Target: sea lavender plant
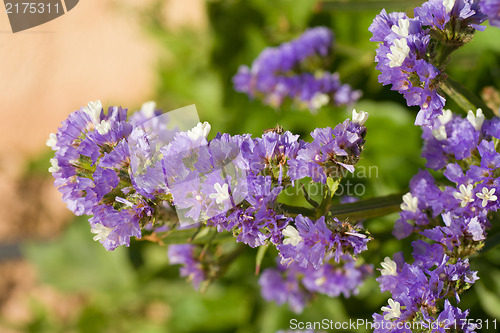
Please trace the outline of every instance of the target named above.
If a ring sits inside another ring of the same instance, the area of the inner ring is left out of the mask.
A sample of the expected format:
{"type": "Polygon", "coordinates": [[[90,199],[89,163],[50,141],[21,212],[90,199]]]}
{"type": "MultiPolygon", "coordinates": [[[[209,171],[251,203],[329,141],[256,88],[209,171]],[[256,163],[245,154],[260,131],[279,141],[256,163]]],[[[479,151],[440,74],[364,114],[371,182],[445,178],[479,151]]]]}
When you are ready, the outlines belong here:
{"type": "MultiPolygon", "coordinates": [[[[63,199],[76,214],[92,215],[89,220],[94,239],[102,243],[107,250],[112,250],[121,245],[129,246],[132,237],[156,241],[160,243],[172,233],[203,228],[209,233],[231,231],[238,241],[252,247],[274,245],[278,250],[281,258],[280,271],[267,270],[260,281],[264,291],[281,273],[308,291],[290,304],[295,311],[300,311],[314,293],[350,296],[371,272],[371,265],[356,263],[356,256],[366,249],[371,236],[362,228],[328,215],[334,192],[333,183],[339,182],[346,172],[353,172],[364,146],[366,113],[353,111],[353,121],[348,119],[334,128],[316,129],[312,134],[314,141],[308,144],[289,132],[273,131],[256,138],[246,135],[217,134],[212,140],[207,138],[211,126],[207,123],[200,123],[188,131],[171,130],[164,121],[169,119],[150,103],[146,103],[141,110],[127,119],[127,111],[114,106],[105,114],[99,101],[70,115],[57,134],[51,135],[48,144],[56,151],[50,170],[56,179],[55,184],[63,194],[63,199]],[[315,221],[309,216],[297,215],[278,202],[278,197],[285,188],[297,186],[304,177],[311,177],[327,190],[322,206],[323,216],[315,221]],[[298,281],[295,272],[299,272],[302,277],[298,281]],[[321,176],[315,177],[311,170],[321,176]],[[175,208],[177,219],[172,214],[175,208]]],[[[233,256],[232,252],[207,258],[206,248],[202,254],[195,245],[187,243],[170,246],[168,254],[171,264],[182,264],[181,275],[190,278],[196,288],[217,276],[223,269],[220,264],[233,256]]],[[[265,298],[283,302],[282,297],[262,292],[265,298]]]]}

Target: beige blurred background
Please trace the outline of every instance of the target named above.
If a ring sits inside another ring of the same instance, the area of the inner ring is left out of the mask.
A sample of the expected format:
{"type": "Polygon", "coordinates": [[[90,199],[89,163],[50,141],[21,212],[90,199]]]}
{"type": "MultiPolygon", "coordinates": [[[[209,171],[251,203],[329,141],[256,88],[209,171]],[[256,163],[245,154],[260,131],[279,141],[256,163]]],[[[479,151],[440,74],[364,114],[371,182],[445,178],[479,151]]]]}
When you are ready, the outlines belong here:
{"type": "MultiPolygon", "coordinates": [[[[16,34],[12,34],[6,12],[0,9],[0,98],[1,104],[0,143],[0,244],[14,243],[26,238],[44,239],[54,237],[71,216],[53,186],[50,178],[39,177],[25,178],[26,163],[48,151],[45,142],[50,132],[55,132],[60,124],[70,113],[91,101],[100,99],[104,106],[118,105],[135,110],[144,102],[154,98],[156,80],[155,65],[165,51],[150,38],[140,24],[136,14],[150,1],[112,0],[81,1],[73,10],[50,22],[16,34]]],[[[45,287],[37,286],[35,272],[23,261],[8,262],[0,260],[0,317],[26,321],[30,315],[23,306],[28,292],[36,289],[38,294],[55,304],[58,296],[45,287]]],[[[168,0],[163,8],[163,15],[166,25],[172,29],[202,29],[207,27],[203,0],[168,0]]]]}

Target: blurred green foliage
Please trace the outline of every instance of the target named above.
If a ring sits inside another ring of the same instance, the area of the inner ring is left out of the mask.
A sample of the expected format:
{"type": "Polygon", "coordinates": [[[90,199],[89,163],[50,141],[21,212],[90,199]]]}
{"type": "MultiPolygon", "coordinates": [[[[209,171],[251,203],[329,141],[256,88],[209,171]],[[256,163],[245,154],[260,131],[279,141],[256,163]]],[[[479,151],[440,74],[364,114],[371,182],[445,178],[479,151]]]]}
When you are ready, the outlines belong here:
{"type": "MultiPolygon", "coordinates": [[[[355,108],[369,112],[367,141],[360,165],[366,168],[375,166],[377,171],[366,177],[348,177],[345,181],[364,184],[368,197],[405,191],[411,178],[425,163],[420,157],[420,129],[413,125],[417,110],[406,107],[403,97],[378,83],[374,60],[376,44],[368,41],[371,36],[367,29],[384,4],[391,6],[391,10],[408,10],[418,2],[330,1],[322,5],[312,0],[218,0],[205,3],[210,26],[205,30],[168,31],[161,15],[164,2],[155,1],[143,11],[136,14],[144,24],[145,30],[164,50],[164,57],[158,60],[156,100],[163,109],[169,110],[195,103],[201,119],[212,124],[212,136],[216,132],[261,134],[263,129],[274,127],[277,123],[307,140],[311,131],[318,127],[333,126],[350,116],[350,109],[327,107],[314,114],[287,108],[275,110],[234,91],[231,80],[241,63],[249,65],[262,49],[296,37],[308,26],[322,25],[332,28],[336,34],[335,56],[331,70],[340,72],[342,81],[362,90],[364,95],[355,108]]],[[[45,244],[31,244],[25,248],[26,256],[37,265],[42,280],[65,292],[84,294],[86,299],[73,322],[59,322],[42,309],[38,309],[38,318],[25,328],[27,332],[240,332],[271,332],[288,328],[291,317],[306,321],[328,319],[339,321],[369,317],[387,302],[388,294],[381,294],[374,278],[368,280],[357,295],[349,299],[319,297],[300,315],[292,314],[287,307],[264,302],[260,296],[257,278],[254,273],[256,250],[250,248],[230,267],[229,271],[202,294],[194,290],[189,283],[178,277],[178,268],[167,264],[166,248],[144,242],[134,242],[130,248],[120,248],[109,254],[92,239],[85,219],[79,217],[57,241],[45,244]]],[[[450,74],[477,94],[487,85],[500,86],[499,40],[500,29],[488,28],[486,32],[478,34],[474,42],[454,54],[450,66],[450,74]]],[[[479,271],[480,283],[463,296],[462,309],[470,308],[473,319],[500,319],[500,250],[498,246],[471,262],[479,271]]],[[[403,250],[410,261],[410,243],[396,240],[390,235],[397,213],[386,217],[367,221],[365,225],[375,238],[362,260],[375,264],[376,269],[384,257],[403,250]]],[[[275,253],[269,249],[264,257],[263,268],[272,266],[275,253]]],[[[498,224],[490,234],[500,233],[498,224]]]]}

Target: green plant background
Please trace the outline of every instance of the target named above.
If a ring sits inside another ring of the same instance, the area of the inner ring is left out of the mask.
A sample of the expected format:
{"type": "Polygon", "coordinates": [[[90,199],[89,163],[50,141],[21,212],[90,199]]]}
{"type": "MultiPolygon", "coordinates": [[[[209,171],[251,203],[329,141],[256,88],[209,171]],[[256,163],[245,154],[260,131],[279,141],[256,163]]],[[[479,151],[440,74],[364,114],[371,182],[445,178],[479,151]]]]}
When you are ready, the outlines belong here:
{"type": "MultiPolygon", "coordinates": [[[[210,27],[204,31],[168,31],[159,14],[162,1],[155,1],[142,12],[135,13],[143,23],[145,38],[151,38],[165,49],[165,57],[158,60],[156,100],[163,109],[168,110],[195,103],[201,119],[211,123],[213,132],[261,135],[263,129],[274,127],[276,123],[306,139],[315,127],[333,126],[350,116],[350,109],[326,107],[315,115],[287,107],[275,110],[234,91],[231,80],[240,64],[249,64],[267,46],[273,46],[297,36],[308,26],[324,25],[333,29],[336,37],[335,54],[332,69],[339,72],[343,81],[363,91],[363,97],[354,108],[370,112],[366,148],[360,163],[365,167],[376,166],[379,173],[368,178],[350,180],[366,185],[366,198],[405,191],[411,178],[426,162],[420,158],[420,129],[413,125],[417,109],[407,107],[402,96],[379,84],[374,59],[376,44],[369,41],[371,35],[367,30],[376,14],[385,6],[390,10],[407,11],[420,3],[412,1],[387,2],[367,1],[326,2],[321,6],[314,0],[222,0],[206,2],[210,27]]],[[[121,332],[175,332],[272,332],[289,327],[289,320],[294,317],[301,321],[368,319],[385,304],[389,295],[381,293],[373,277],[365,283],[357,296],[332,298],[318,296],[301,315],[292,314],[287,307],[265,302],[260,296],[255,269],[256,249],[248,249],[229,269],[227,273],[202,294],[194,290],[188,282],[178,276],[178,267],[168,265],[165,247],[143,242],[133,242],[130,248],[120,248],[109,254],[99,243],[93,241],[85,218],[76,218],[59,239],[49,243],[30,243],[23,247],[25,256],[36,265],[42,280],[64,292],[85,294],[85,304],[74,319],[62,322],[40,304],[32,303],[38,318],[24,327],[26,332],[121,332]]],[[[485,86],[500,87],[500,29],[489,27],[485,32],[478,33],[472,42],[454,54],[449,69],[450,75],[478,94],[485,86]]],[[[470,318],[486,320],[500,319],[500,250],[498,246],[471,261],[473,268],[479,270],[480,281],[462,297],[461,309],[471,309],[470,318]]],[[[404,249],[407,260],[411,260],[411,248],[408,241],[398,242],[390,235],[397,213],[386,217],[366,221],[365,225],[374,237],[363,257],[377,268],[385,256],[404,249]]],[[[264,268],[272,266],[274,253],[268,251],[263,263],[264,268]]],[[[500,231],[500,220],[496,224],[490,234],[494,235],[500,231]]]]}

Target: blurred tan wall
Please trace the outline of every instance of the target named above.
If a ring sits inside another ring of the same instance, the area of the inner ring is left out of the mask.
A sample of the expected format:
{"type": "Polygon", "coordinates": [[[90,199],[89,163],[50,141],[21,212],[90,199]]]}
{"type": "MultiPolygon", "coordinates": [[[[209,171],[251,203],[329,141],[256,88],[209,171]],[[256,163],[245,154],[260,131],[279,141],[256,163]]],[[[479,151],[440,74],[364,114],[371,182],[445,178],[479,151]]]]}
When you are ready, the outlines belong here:
{"type": "MultiPolygon", "coordinates": [[[[133,10],[139,10],[152,1],[114,0],[81,0],[76,7],[61,17],[37,27],[13,35],[11,31],[7,16],[1,4],[0,15],[0,198],[0,240],[2,236],[2,229],[9,228],[16,210],[25,211],[27,207],[12,208],[21,198],[19,177],[26,160],[48,149],[44,144],[50,132],[55,132],[67,115],[90,101],[100,99],[104,106],[119,105],[133,109],[154,97],[155,79],[154,66],[160,54],[160,48],[141,27],[133,10]]],[[[168,27],[174,28],[186,25],[199,28],[204,26],[206,22],[202,0],[171,0],[166,2],[163,13],[168,27]]],[[[51,188],[37,190],[45,202],[50,201],[61,207],[59,194],[51,188]]]]}

